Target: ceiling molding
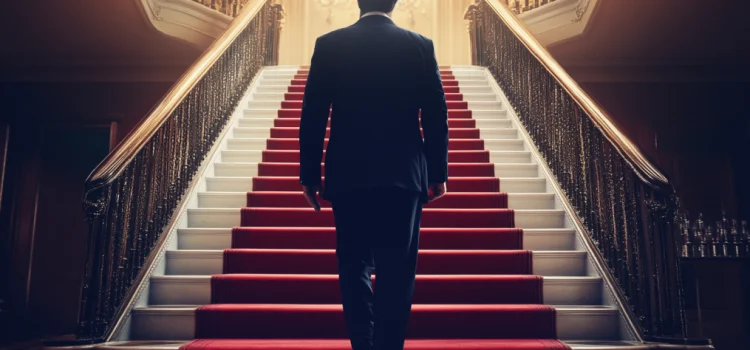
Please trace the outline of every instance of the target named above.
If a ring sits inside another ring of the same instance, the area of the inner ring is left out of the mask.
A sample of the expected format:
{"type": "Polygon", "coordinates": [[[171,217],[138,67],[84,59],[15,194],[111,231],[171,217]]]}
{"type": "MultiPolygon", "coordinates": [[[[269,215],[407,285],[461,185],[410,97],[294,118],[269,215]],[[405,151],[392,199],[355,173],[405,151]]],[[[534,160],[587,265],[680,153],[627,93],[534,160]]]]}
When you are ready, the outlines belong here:
{"type": "Polygon", "coordinates": [[[525,12],[517,16],[526,24],[528,29],[532,32],[540,43],[544,46],[550,45],[573,38],[582,34],[587,30],[589,22],[599,0],[558,0],[530,11],[525,12]]]}
{"type": "Polygon", "coordinates": [[[227,29],[233,18],[190,0],[134,0],[141,7],[147,19],[155,29],[170,36],[190,43],[202,49],[207,47],[227,29]]]}

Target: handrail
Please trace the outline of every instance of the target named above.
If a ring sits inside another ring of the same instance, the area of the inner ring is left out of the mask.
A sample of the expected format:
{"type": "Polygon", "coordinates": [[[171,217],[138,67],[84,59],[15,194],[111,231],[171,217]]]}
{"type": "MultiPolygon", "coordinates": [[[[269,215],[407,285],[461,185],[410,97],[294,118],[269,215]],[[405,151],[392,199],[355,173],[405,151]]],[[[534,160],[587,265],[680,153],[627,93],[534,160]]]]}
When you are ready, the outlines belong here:
{"type": "Polygon", "coordinates": [[[107,342],[128,314],[152,271],[180,219],[179,215],[191,199],[185,194],[195,186],[205,165],[205,160],[216,146],[216,141],[226,130],[226,126],[253,80],[265,66],[277,64],[279,39],[284,9],[273,0],[251,0],[229,27],[178,80],[163,98],[87,179],[84,203],[89,230],[84,277],[79,313],[79,327],[73,344],[107,342]]]}
{"type": "Polygon", "coordinates": [[[223,34],[207,48],[197,61],[182,75],[165,96],[152,110],[116,147],[95,169],[89,176],[86,181],[88,188],[98,187],[110,183],[125,170],[126,166],[131,163],[135,156],[156,133],[161,126],[166,122],[170,115],[193,88],[205,75],[209,69],[213,65],[258,13],[266,2],[266,0],[251,0],[251,3],[245,6],[223,34]]]}
{"type": "Polygon", "coordinates": [[[519,19],[499,0],[476,0],[467,10],[473,64],[486,67],[497,82],[540,155],[546,163],[565,197],[563,201],[582,228],[582,238],[596,263],[597,269],[614,293],[614,302],[622,306],[623,315],[639,339],[682,342],[687,341],[687,330],[684,309],[684,293],[681,277],[678,221],[681,214],[675,191],[667,179],[615,125],[609,117],[578,85],[538,42],[519,19]]]}
{"type": "MultiPolygon", "coordinates": [[[[611,119],[572,78],[562,67],[536,39],[521,21],[503,4],[498,0],[485,0],[496,13],[508,26],[528,49],[587,113],[630,164],[641,179],[655,188],[667,188],[671,187],[669,180],[643,154],[636,145],[625,136],[614,124],[611,119]]],[[[483,0],[476,0],[477,4],[483,0]]]]}

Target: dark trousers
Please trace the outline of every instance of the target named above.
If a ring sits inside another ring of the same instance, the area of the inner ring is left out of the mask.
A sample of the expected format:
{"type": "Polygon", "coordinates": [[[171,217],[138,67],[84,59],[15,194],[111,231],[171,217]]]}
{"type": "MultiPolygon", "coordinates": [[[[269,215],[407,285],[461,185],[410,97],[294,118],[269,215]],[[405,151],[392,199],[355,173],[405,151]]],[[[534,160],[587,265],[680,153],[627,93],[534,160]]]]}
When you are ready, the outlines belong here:
{"type": "Polygon", "coordinates": [[[337,235],[337,252],[340,283],[345,319],[353,350],[403,350],[411,309],[415,278],[422,208],[420,194],[396,188],[380,188],[360,192],[338,195],[332,203],[337,235]],[[372,287],[371,274],[375,268],[375,293],[372,287]]]}

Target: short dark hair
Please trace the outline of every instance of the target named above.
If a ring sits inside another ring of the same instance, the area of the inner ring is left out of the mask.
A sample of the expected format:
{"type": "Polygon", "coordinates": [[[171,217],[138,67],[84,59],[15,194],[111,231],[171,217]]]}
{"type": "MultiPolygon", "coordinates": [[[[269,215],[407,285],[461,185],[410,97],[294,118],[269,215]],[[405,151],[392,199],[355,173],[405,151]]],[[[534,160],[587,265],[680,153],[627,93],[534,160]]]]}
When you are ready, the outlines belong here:
{"type": "Polygon", "coordinates": [[[388,13],[393,11],[395,5],[398,0],[358,0],[358,4],[360,9],[362,13],[376,11],[388,13]]]}

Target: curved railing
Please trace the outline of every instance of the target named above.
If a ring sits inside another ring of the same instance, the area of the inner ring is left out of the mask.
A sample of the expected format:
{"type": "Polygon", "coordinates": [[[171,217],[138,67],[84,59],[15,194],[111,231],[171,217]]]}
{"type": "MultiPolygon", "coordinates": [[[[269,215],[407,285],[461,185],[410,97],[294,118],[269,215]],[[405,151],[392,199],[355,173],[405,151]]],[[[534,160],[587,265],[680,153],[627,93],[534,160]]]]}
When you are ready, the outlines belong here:
{"type": "Polygon", "coordinates": [[[116,325],[132,304],[136,290],[147,274],[146,267],[152,264],[160,247],[164,245],[166,234],[175,224],[175,214],[186,192],[194,183],[195,175],[254,78],[265,65],[273,65],[278,56],[278,33],[283,10],[272,0],[250,0],[226,30],[204,53],[173,86],[166,95],[141,122],[92,173],[86,183],[85,205],[90,230],[77,336],[80,341],[97,342],[109,340],[116,325]]]}
{"type": "Polygon", "coordinates": [[[680,242],[678,201],[671,183],[614,124],[611,119],[580,87],[538,42],[501,0],[476,0],[467,11],[472,48],[473,64],[487,67],[505,94],[567,198],[566,204],[576,215],[577,224],[585,233],[585,240],[605,277],[610,280],[634,330],[644,339],[673,340],[685,341],[687,336],[679,264],[680,242]]]}

